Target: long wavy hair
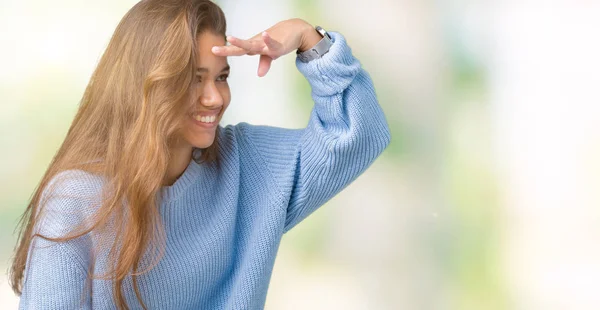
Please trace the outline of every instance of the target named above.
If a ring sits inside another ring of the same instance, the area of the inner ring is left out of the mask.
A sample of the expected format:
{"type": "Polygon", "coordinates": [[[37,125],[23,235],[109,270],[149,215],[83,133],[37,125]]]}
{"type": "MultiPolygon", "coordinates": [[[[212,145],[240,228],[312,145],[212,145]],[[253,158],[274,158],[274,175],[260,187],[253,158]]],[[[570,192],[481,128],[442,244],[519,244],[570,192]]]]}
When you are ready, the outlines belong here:
{"type": "MultiPolygon", "coordinates": [[[[171,147],[177,144],[183,119],[192,106],[188,99],[195,73],[198,36],[207,30],[225,38],[226,22],[223,11],[210,0],[143,0],[130,9],[119,23],[85,90],[75,117],[63,142],[42,178],[18,224],[19,232],[9,277],[12,288],[18,296],[22,294],[25,266],[32,239],[36,236],[54,242],[65,242],[106,227],[109,217],[115,216],[118,222],[110,251],[111,267],[105,275],[90,274],[92,278],[108,278],[114,280],[113,291],[118,309],[129,309],[121,290],[124,279],[131,273],[135,293],[142,307],[146,308],[138,289],[137,276],[153,268],[138,273],[140,262],[146,251],[155,246],[162,251],[155,263],[164,255],[165,239],[159,211],[161,188],[165,182],[171,147]],[[53,238],[33,232],[47,199],[41,199],[49,182],[61,171],[77,169],[102,176],[106,181],[103,187],[101,204],[88,223],[88,227],[80,226],[64,236],[53,238]]],[[[198,162],[219,161],[217,139],[202,152],[200,158],[192,158],[198,162]]]]}

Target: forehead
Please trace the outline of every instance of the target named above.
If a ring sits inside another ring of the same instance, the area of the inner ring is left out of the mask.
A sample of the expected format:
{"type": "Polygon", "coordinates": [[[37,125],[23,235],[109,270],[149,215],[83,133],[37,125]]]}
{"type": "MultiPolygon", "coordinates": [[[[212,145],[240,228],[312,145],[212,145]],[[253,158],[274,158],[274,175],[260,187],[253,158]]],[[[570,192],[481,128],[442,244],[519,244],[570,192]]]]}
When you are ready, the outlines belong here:
{"type": "Polygon", "coordinates": [[[227,56],[218,56],[214,54],[211,50],[213,46],[222,46],[226,45],[225,39],[223,36],[215,34],[211,32],[204,32],[197,36],[197,45],[196,58],[197,66],[206,68],[210,71],[220,71],[227,63],[227,56]]]}

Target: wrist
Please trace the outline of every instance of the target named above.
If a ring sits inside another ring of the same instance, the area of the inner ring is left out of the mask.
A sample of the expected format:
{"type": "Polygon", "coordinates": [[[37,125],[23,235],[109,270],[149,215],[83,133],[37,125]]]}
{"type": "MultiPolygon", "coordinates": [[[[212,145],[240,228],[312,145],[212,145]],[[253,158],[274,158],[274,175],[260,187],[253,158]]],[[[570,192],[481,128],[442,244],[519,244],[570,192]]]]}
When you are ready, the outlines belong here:
{"type": "Polygon", "coordinates": [[[315,29],[315,27],[309,23],[306,23],[306,26],[302,32],[301,39],[301,43],[299,49],[298,47],[298,52],[303,52],[311,48],[321,41],[322,37],[315,29]]]}

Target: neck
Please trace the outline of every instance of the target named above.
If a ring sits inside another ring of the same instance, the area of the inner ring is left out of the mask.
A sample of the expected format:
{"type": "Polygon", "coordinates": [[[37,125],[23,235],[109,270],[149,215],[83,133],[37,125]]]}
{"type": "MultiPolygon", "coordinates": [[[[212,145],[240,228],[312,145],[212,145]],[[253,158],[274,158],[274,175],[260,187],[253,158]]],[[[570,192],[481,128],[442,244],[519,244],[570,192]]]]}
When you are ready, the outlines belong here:
{"type": "Polygon", "coordinates": [[[169,186],[173,185],[176,181],[183,173],[189,164],[190,160],[191,160],[193,147],[189,145],[185,146],[181,146],[171,150],[172,155],[171,160],[168,165],[166,177],[165,181],[163,182],[163,186],[169,186]]]}

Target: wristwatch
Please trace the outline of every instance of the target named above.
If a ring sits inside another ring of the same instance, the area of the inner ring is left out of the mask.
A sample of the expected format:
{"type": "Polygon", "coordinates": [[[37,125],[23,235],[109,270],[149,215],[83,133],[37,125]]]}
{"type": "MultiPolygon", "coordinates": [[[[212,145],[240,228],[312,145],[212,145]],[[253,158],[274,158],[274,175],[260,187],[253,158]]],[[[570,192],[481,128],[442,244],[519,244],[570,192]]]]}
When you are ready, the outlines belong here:
{"type": "Polygon", "coordinates": [[[306,63],[310,61],[321,57],[328,52],[330,47],[333,43],[332,38],[326,30],[319,26],[316,26],[315,29],[323,38],[313,47],[303,52],[296,51],[298,57],[302,62],[306,63]]]}

